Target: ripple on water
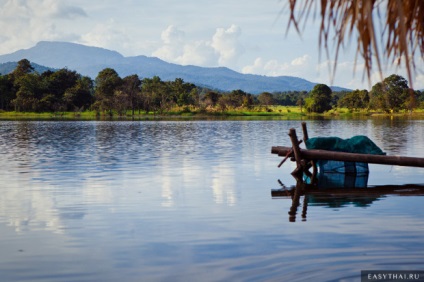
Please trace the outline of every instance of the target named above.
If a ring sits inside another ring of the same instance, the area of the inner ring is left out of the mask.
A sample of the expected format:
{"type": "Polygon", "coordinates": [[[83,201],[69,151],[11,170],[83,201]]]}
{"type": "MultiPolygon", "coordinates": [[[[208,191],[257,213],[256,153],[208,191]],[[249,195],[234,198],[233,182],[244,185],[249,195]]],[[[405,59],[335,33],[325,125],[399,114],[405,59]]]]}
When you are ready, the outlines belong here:
{"type": "MultiPolygon", "coordinates": [[[[61,281],[139,281],[141,276],[144,280],[175,281],[199,280],[206,281],[328,281],[334,280],[359,281],[360,269],[421,269],[423,260],[422,223],[423,217],[422,196],[379,196],[363,205],[358,205],[356,199],[326,199],[309,203],[303,222],[300,216],[304,202],[299,207],[296,222],[290,222],[288,212],[292,205],[291,197],[272,199],[270,190],[279,186],[277,179],[289,186],[295,183],[291,176],[292,163],[276,168],[280,160],[269,152],[272,145],[290,146],[287,131],[292,127],[300,130],[300,121],[273,120],[269,121],[171,121],[101,122],[97,121],[55,122],[14,121],[0,122],[0,245],[0,271],[4,280],[61,281]]],[[[308,121],[310,136],[334,135],[347,138],[354,134],[366,134],[388,153],[405,153],[414,156],[424,154],[422,121],[405,122],[385,120],[338,121],[308,121]],[[405,141],[396,134],[409,137],[405,141]]],[[[420,170],[372,166],[369,183],[374,185],[389,184],[423,183],[420,170]]]]}

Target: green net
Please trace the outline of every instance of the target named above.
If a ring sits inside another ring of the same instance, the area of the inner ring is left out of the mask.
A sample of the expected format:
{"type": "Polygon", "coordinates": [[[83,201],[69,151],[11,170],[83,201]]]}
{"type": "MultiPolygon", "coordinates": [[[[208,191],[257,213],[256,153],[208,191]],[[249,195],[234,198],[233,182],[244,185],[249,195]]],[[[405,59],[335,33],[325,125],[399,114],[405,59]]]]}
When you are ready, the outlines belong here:
{"type": "MultiPolygon", "coordinates": [[[[365,136],[355,136],[348,139],[344,139],[337,137],[317,137],[308,139],[305,143],[307,149],[315,149],[332,151],[365,154],[386,155],[372,140],[365,136]]],[[[358,162],[349,162],[326,160],[318,160],[317,165],[320,173],[326,173],[330,172],[339,173],[365,174],[369,173],[368,163],[358,162]]]]}
{"type": "Polygon", "coordinates": [[[320,137],[312,138],[308,139],[305,143],[307,149],[317,149],[333,151],[353,153],[385,155],[385,153],[371,140],[366,136],[359,135],[361,136],[355,136],[351,138],[347,139],[343,139],[338,137],[320,137]]]}

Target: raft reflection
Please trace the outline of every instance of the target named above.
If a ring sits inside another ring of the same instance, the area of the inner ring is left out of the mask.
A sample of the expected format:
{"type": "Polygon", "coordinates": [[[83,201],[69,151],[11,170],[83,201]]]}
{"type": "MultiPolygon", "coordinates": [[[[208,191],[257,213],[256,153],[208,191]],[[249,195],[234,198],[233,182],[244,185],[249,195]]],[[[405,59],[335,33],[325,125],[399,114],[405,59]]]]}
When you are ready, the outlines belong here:
{"type": "Polygon", "coordinates": [[[370,207],[372,203],[381,199],[389,195],[404,196],[424,196],[424,184],[386,185],[378,186],[354,187],[341,187],[307,184],[301,179],[296,179],[296,186],[286,187],[279,179],[278,182],[282,188],[270,190],[272,198],[283,198],[292,200],[292,204],[288,213],[290,222],[295,222],[299,207],[302,203],[301,217],[302,221],[306,221],[308,205],[319,206],[330,208],[341,208],[349,206],[364,207],[370,207]]]}

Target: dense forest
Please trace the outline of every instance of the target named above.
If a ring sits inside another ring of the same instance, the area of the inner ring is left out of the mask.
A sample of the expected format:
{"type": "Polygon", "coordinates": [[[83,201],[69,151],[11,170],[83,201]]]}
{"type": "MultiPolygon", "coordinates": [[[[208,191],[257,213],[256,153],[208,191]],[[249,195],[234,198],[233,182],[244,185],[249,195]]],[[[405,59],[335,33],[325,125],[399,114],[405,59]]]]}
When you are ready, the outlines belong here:
{"type": "Polygon", "coordinates": [[[337,107],[343,107],[353,111],[363,109],[393,112],[404,110],[411,110],[417,107],[424,107],[424,93],[420,91],[414,91],[408,88],[408,83],[402,76],[392,75],[372,87],[371,91],[363,90],[356,90],[349,92],[332,92],[328,86],[323,84],[316,85],[312,91],[265,92],[258,95],[253,95],[240,90],[234,90],[230,92],[222,92],[201,87],[185,82],[179,78],[172,81],[162,81],[158,76],[140,79],[136,74],[121,78],[114,69],[106,68],[99,72],[94,82],[91,78],[65,68],[54,72],[49,70],[42,73],[35,72],[31,64],[27,59],[19,61],[16,68],[9,74],[0,76],[0,111],[35,112],[81,112],[87,110],[95,111],[100,114],[117,115],[148,113],[154,113],[163,114],[177,107],[190,111],[204,112],[223,111],[234,109],[259,107],[268,111],[271,105],[297,106],[302,107],[307,111],[321,113],[337,107]]]}

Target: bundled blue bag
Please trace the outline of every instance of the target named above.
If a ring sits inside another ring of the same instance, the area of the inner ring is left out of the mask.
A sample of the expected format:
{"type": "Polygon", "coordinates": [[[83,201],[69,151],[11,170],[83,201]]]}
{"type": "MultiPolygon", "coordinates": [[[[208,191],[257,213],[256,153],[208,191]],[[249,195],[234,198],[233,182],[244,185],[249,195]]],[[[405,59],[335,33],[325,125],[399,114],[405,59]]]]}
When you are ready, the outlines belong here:
{"type": "MultiPolygon", "coordinates": [[[[305,143],[307,149],[315,149],[351,153],[366,154],[385,155],[385,153],[371,140],[368,137],[360,135],[348,139],[344,139],[337,137],[317,137],[308,139],[305,143]]],[[[368,163],[358,162],[350,162],[326,160],[320,160],[316,162],[320,174],[320,178],[322,178],[324,174],[332,173],[345,174],[352,174],[356,176],[361,175],[368,175],[369,171],[368,163]]],[[[335,177],[341,179],[345,179],[345,177],[336,176],[335,177]]]]}

